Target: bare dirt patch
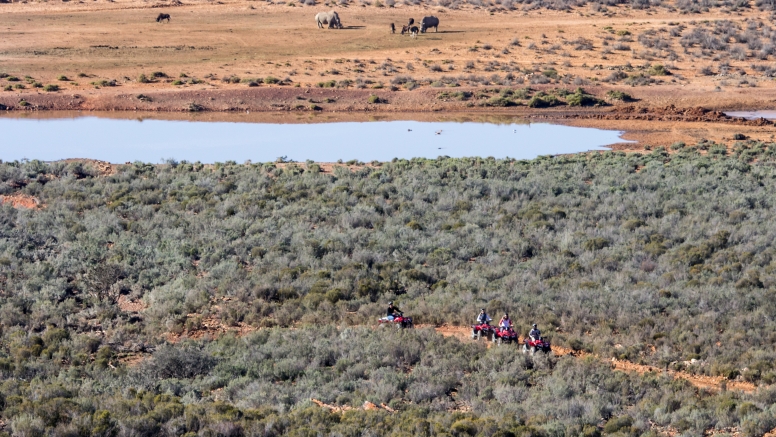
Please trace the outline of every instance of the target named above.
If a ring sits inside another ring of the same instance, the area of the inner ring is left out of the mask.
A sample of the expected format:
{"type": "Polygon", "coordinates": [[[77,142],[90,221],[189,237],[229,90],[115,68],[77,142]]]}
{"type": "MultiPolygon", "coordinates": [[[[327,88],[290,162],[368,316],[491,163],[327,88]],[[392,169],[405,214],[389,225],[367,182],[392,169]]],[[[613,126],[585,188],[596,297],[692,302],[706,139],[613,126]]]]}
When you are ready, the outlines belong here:
{"type": "Polygon", "coordinates": [[[15,208],[30,209],[34,209],[45,208],[45,205],[40,202],[40,200],[33,196],[17,193],[18,194],[6,195],[0,195],[0,204],[9,204],[15,208]]]}

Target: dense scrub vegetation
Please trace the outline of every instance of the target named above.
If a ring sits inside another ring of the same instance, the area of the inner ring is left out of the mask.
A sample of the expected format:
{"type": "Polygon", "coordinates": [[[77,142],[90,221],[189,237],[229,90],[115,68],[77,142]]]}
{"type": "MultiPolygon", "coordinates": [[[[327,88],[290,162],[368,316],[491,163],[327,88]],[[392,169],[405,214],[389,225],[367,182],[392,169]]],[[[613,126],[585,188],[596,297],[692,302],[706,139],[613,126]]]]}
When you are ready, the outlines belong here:
{"type": "Polygon", "coordinates": [[[19,435],[145,435],[198,433],[202,435],[361,434],[545,435],[645,434],[652,423],[698,434],[703,429],[737,427],[747,435],[759,435],[776,426],[775,391],[763,388],[753,395],[699,393],[685,382],[616,373],[594,361],[518,357],[512,349],[465,344],[424,329],[407,332],[369,329],[390,299],[421,323],[469,324],[483,305],[494,315],[509,310],[523,334],[534,321],[558,344],[653,365],[768,384],[774,383],[776,252],[771,222],[776,182],[776,144],[740,143],[732,150],[704,142],[692,147],[679,144],[644,155],[611,152],[540,158],[530,161],[483,159],[401,160],[324,174],[316,164],[131,164],[106,177],[82,163],[0,163],[0,194],[36,196],[46,207],[30,210],[0,206],[0,375],[0,406],[6,431],[19,435]],[[265,329],[243,336],[165,344],[165,337],[198,331],[207,320],[265,329]],[[329,412],[309,403],[311,397],[342,405],[382,402],[397,410],[329,412]],[[148,307],[140,313],[122,311],[118,300],[142,300],[148,307]],[[144,352],[147,358],[134,368],[123,364],[119,357],[144,352]]]}

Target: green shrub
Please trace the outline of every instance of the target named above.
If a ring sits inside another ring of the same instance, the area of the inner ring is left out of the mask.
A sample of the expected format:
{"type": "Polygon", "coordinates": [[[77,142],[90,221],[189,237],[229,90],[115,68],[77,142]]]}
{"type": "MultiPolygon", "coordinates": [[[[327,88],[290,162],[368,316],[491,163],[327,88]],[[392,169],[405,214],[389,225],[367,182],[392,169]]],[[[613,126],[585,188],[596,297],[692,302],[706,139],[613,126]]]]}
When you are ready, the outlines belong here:
{"type": "Polygon", "coordinates": [[[600,250],[609,246],[610,242],[606,239],[601,237],[592,238],[587,240],[583,243],[583,249],[590,251],[600,250]]]}
{"type": "Polygon", "coordinates": [[[563,103],[554,95],[546,94],[542,92],[538,92],[531,98],[527,104],[528,107],[535,108],[541,108],[557,106],[563,103]]]}
{"type": "Polygon", "coordinates": [[[664,76],[672,74],[662,65],[660,64],[656,64],[652,66],[651,66],[649,70],[648,71],[649,74],[653,76],[664,76]]]}
{"type": "Polygon", "coordinates": [[[47,92],[55,92],[60,90],[59,85],[53,84],[48,84],[42,89],[47,92]]]}
{"type": "Polygon", "coordinates": [[[583,88],[578,88],[575,92],[566,96],[566,101],[569,106],[601,106],[606,104],[604,101],[584,92],[583,88]]]}
{"type": "Polygon", "coordinates": [[[463,101],[467,100],[473,96],[471,92],[464,91],[460,91],[454,92],[443,91],[438,94],[436,98],[443,100],[454,100],[463,101]]]}
{"type": "MultiPolygon", "coordinates": [[[[604,434],[612,434],[623,431],[624,429],[628,429],[632,426],[633,422],[633,418],[629,416],[621,416],[609,420],[604,426],[604,434]]],[[[625,434],[629,433],[627,430],[625,434]]]]}
{"type": "Polygon", "coordinates": [[[625,102],[628,102],[633,100],[632,96],[627,93],[621,91],[615,90],[611,90],[607,92],[607,97],[611,100],[617,100],[625,102]]]}
{"type": "Polygon", "coordinates": [[[138,82],[141,83],[149,83],[150,81],[146,76],[146,75],[141,73],[138,78],[138,82]]]}
{"type": "Polygon", "coordinates": [[[377,104],[385,102],[379,97],[375,95],[370,95],[370,96],[368,99],[368,103],[373,104],[377,104]]]}
{"type": "Polygon", "coordinates": [[[276,78],[272,76],[268,76],[264,78],[263,81],[266,84],[276,84],[280,83],[280,79],[276,78]]]}

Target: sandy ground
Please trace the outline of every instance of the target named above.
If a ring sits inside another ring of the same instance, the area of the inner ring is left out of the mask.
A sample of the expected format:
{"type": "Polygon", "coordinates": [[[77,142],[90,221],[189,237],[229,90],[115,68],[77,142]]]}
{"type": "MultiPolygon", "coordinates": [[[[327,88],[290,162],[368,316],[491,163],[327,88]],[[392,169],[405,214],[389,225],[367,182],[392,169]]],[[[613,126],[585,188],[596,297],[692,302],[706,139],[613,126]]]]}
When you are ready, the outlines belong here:
{"type": "Polygon", "coordinates": [[[139,0],[93,1],[27,1],[0,5],[0,71],[20,80],[1,79],[0,103],[11,110],[164,111],[284,112],[291,120],[313,113],[449,113],[514,115],[531,119],[561,120],[573,124],[628,130],[627,138],[660,145],[703,138],[722,142],[736,133],[763,139],[770,138],[773,125],[730,127],[730,120],[667,119],[659,109],[672,105],[681,110],[700,107],[716,110],[768,109],[776,103],[776,82],[762,70],[771,66],[776,55],[762,57],[743,46],[744,59],[680,45],[681,37],[696,27],[707,29],[719,20],[729,20],[743,32],[752,23],[769,23],[769,14],[753,8],[735,12],[716,8],[700,14],[680,14],[663,8],[639,11],[624,7],[609,7],[603,13],[587,6],[566,11],[538,10],[499,11],[497,7],[466,7],[456,10],[434,6],[411,6],[401,3],[392,8],[362,4],[336,5],[346,29],[318,29],[312,19],[316,12],[333,8],[328,5],[305,6],[263,1],[227,1],[189,0],[166,3],[139,0]],[[530,86],[533,90],[574,89],[579,85],[602,99],[610,89],[628,92],[635,101],[598,108],[486,108],[469,101],[439,98],[440,91],[488,92],[506,86],[514,89],[530,86]],[[638,87],[602,81],[616,71],[637,74],[656,64],[665,64],[673,74],[653,77],[658,83],[638,87]],[[412,38],[389,32],[388,25],[433,14],[441,18],[440,30],[412,38]],[[660,37],[667,46],[657,50],[642,44],[640,36],[660,37]],[[554,69],[558,75],[547,84],[532,84],[533,77],[554,69]],[[159,12],[170,13],[172,22],[159,24],[154,19],[159,12]],[[420,87],[411,91],[399,78],[410,79],[420,87]],[[35,86],[58,85],[60,90],[49,92],[35,86]],[[334,80],[337,88],[321,88],[317,85],[334,80]],[[284,84],[267,84],[266,77],[281,79],[284,84]],[[709,66],[714,74],[701,74],[702,66],[709,66]],[[680,27],[681,33],[672,37],[669,30],[680,27]],[[383,103],[368,103],[373,94],[383,103]],[[658,114],[646,117],[639,109],[658,114]],[[590,47],[578,48],[583,39],[590,47]],[[151,82],[139,81],[142,74],[151,82]]]}

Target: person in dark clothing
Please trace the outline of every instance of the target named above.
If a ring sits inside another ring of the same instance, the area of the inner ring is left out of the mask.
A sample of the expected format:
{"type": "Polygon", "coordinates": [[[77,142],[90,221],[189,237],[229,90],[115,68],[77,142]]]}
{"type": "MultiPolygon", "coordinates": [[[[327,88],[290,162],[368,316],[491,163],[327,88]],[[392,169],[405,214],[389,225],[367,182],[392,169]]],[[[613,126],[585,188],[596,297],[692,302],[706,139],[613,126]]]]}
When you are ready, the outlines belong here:
{"type": "Polygon", "coordinates": [[[386,314],[386,318],[391,321],[397,316],[402,313],[401,312],[396,305],[394,305],[392,301],[390,301],[388,306],[386,314]]]}
{"type": "Polygon", "coordinates": [[[477,318],[477,323],[480,324],[487,324],[492,320],[487,314],[485,309],[483,308],[477,318]]]}

